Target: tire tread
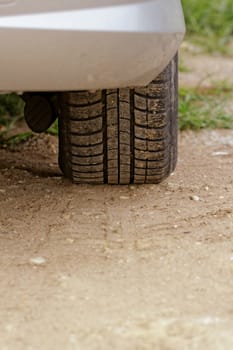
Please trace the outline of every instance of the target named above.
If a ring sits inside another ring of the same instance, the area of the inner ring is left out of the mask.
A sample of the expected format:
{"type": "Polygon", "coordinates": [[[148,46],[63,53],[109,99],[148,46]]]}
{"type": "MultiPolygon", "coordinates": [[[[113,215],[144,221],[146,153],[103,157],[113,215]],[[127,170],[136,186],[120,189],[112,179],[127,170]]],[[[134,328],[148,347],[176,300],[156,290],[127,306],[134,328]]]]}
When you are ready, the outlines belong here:
{"type": "Polygon", "coordinates": [[[59,161],[62,171],[76,183],[113,184],[133,184],[158,183],[165,179],[174,169],[177,161],[177,116],[178,112],[177,95],[178,88],[177,83],[177,55],[162,73],[146,87],[131,89],[127,88],[106,90],[93,92],[87,91],[61,93],[60,102],[60,148],[59,161]]]}

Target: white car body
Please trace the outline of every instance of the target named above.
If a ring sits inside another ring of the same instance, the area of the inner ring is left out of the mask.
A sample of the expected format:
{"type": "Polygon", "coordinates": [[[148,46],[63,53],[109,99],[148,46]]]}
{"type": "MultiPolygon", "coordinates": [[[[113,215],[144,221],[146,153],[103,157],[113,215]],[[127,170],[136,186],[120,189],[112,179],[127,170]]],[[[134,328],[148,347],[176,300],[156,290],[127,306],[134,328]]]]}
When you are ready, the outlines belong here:
{"type": "Polygon", "coordinates": [[[185,28],[182,8],[180,0],[45,0],[40,1],[26,0],[0,0],[0,45],[1,49],[0,62],[0,91],[54,91],[77,90],[91,90],[139,86],[145,86],[162,71],[176,53],[184,36],[185,28]]]}

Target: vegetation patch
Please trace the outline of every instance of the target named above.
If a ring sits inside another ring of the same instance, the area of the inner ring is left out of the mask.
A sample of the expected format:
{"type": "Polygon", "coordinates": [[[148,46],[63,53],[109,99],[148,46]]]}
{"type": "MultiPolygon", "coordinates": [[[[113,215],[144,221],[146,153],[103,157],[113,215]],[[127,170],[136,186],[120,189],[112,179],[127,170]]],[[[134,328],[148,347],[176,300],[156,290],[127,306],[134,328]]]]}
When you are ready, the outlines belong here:
{"type": "MultiPolygon", "coordinates": [[[[17,126],[23,123],[24,117],[24,107],[25,103],[18,95],[13,93],[14,94],[8,94],[0,95],[0,144],[5,145],[14,145],[26,141],[34,135],[33,132],[28,131],[24,132],[17,132],[17,126]],[[16,129],[15,130],[12,136],[12,130],[16,129]]],[[[54,136],[58,135],[58,121],[56,120],[54,124],[46,132],[54,136]]]]}
{"type": "Polygon", "coordinates": [[[233,54],[232,46],[233,36],[233,1],[231,0],[212,1],[206,0],[182,0],[183,4],[187,28],[188,37],[195,43],[200,44],[209,52],[218,51],[225,54],[233,54]]]}
{"type": "Polygon", "coordinates": [[[12,130],[16,123],[23,119],[24,111],[24,103],[20,97],[16,94],[3,94],[5,95],[0,95],[0,142],[3,143],[8,134],[10,130],[12,130]]]}
{"type": "Polygon", "coordinates": [[[198,87],[196,88],[189,88],[181,87],[179,94],[180,99],[179,108],[179,126],[181,130],[191,129],[198,130],[205,128],[224,128],[233,129],[233,115],[230,108],[228,108],[233,98],[233,87],[224,82],[222,83],[218,83],[209,88],[198,87]]]}
{"type": "Polygon", "coordinates": [[[31,132],[24,132],[22,133],[18,133],[10,137],[3,138],[1,143],[4,145],[10,146],[14,146],[21,143],[25,142],[33,136],[33,133],[31,132]]]}

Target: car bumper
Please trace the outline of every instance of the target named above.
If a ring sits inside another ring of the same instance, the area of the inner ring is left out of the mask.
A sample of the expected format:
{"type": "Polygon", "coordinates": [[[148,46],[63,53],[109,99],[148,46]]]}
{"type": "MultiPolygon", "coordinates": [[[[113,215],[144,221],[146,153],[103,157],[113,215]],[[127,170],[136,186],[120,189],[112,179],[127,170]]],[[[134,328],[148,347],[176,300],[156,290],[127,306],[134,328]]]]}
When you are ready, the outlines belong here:
{"type": "Polygon", "coordinates": [[[0,64],[0,91],[53,91],[76,90],[93,90],[111,88],[142,86],[146,85],[162,71],[178,50],[184,35],[185,29],[182,8],[179,0],[158,0],[140,1],[120,0],[117,6],[113,0],[108,0],[108,6],[104,0],[101,7],[95,6],[102,1],[91,1],[86,0],[77,2],[70,7],[61,8],[49,12],[29,10],[24,13],[19,7],[16,13],[4,13],[5,9],[0,7],[0,43],[1,47],[0,64]],[[80,5],[86,2],[88,8],[80,5]]]}

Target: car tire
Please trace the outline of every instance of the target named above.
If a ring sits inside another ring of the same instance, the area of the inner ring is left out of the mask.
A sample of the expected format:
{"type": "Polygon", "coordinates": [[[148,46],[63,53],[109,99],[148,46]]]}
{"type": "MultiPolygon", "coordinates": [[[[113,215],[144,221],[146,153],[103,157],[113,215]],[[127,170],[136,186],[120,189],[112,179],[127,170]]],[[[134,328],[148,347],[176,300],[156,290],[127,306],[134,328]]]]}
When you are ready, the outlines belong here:
{"type": "Polygon", "coordinates": [[[59,101],[59,161],[60,167],[66,177],[70,178],[74,183],[81,184],[146,184],[154,184],[159,183],[169,176],[175,169],[177,160],[178,80],[178,59],[176,55],[163,72],[145,88],[136,88],[132,89],[126,88],[94,91],[65,92],[60,94],[59,101]]]}

